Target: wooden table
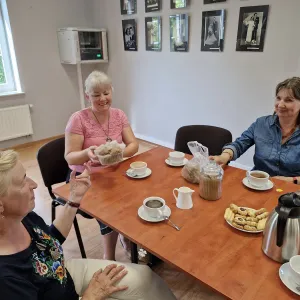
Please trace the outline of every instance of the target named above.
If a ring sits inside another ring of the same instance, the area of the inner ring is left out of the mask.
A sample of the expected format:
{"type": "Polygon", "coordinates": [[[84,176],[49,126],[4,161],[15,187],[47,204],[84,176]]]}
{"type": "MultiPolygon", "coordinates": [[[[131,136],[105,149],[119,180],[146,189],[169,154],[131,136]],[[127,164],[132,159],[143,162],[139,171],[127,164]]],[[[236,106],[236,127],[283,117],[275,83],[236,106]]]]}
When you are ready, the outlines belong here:
{"type": "MultiPolygon", "coordinates": [[[[226,208],[232,203],[242,206],[257,208],[265,207],[270,211],[275,207],[280,193],[276,192],[276,188],[263,192],[252,191],[243,186],[241,181],[245,175],[245,171],[231,167],[226,167],[223,184],[223,191],[222,198],[217,201],[207,201],[200,198],[197,185],[187,183],[181,176],[181,168],[173,168],[166,165],[164,161],[170,149],[159,147],[124,162],[113,170],[110,168],[104,169],[99,173],[91,175],[92,185],[82,201],[81,209],[129,238],[164,261],[187,273],[218,292],[231,299],[241,300],[256,299],[297,299],[295,295],[286,288],[279,279],[278,272],[280,264],[268,258],[261,250],[262,234],[254,234],[244,233],[230,227],[225,221],[223,216],[226,208]],[[137,211],[145,198],[150,196],[159,196],[165,199],[172,212],[171,218],[177,225],[181,226],[181,231],[177,231],[166,223],[146,223],[138,217],[137,211]],[[172,190],[183,186],[189,186],[195,190],[193,197],[194,207],[190,210],[181,210],[176,207],[172,190]],[[152,170],[152,174],[149,178],[141,180],[131,179],[126,176],[125,172],[133,160],[139,160],[146,161],[152,170]]],[[[282,189],[284,193],[298,190],[297,186],[282,181],[274,180],[277,187],[282,189]]],[[[67,200],[69,193],[69,185],[65,185],[54,190],[55,194],[67,200]]]]}

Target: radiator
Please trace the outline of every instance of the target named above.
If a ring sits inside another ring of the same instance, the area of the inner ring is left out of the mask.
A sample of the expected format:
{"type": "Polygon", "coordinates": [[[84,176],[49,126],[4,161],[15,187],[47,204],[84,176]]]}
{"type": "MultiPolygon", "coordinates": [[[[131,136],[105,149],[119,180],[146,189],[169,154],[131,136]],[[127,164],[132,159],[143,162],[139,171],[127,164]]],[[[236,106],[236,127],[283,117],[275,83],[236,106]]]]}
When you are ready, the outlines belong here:
{"type": "Polygon", "coordinates": [[[32,124],[30,112],[30,105],[23,105],[19,106],[16,106],[5,108],[0,109],[0,141],[3,141],[33,134],[32,124]]]}

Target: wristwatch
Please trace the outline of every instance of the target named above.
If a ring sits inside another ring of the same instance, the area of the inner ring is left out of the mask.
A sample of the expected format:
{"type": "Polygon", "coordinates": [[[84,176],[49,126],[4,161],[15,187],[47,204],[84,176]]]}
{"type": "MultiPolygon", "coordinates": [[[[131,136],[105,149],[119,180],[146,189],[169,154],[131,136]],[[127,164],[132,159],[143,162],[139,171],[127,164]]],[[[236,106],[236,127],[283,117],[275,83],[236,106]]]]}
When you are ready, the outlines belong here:
{"type": "Polygon", "coordinates": [[[76,203],[69,200],[68,200],[66,204],[70,206],[75,208],[79,208],[80,207],[80,203],[76,203]]]}
{"type": "Polygon", "coordinates": [[[293,182],[294,184],[298,184],[298,178],[297,177],[293,177],[293,182]]]}

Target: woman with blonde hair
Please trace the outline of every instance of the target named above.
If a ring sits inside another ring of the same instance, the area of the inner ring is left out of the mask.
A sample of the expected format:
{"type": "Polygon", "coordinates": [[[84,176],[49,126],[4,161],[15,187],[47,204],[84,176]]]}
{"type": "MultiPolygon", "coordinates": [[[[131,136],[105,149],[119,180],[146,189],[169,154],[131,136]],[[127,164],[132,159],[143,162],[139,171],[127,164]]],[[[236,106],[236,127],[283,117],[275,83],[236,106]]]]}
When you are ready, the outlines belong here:
{"type": "MultiPolygon", "coordinates": [[[[134,155],[138,150],[138,143],[136,139],[125,114],[122,110],[111,107],[112,103],[112,81],[105,73],[98,71],[93,71],[87,78],[85,82],[85,91],[86,99],[90,102],[90,107],[79,111],[73,114],[69,120],[65,132],[65,158],[68,163],[71,170],[75,170],[80,174],[83,170],[83,164],[90,160],[93,162],[92,173],[102,168],[94,152],[97,147],[109,141],[115,140],[119,143],[124,143],[126,147],[124,148],[123,157],[129,157],[134,155]]],[[[115,260],[115,250],[118,234],[103,223],[99,222],[104,244],[104,259],[115,260]]],[[[129,250],[129,241],[121,236],[121,241],[126,250],[129,250]]]]}
{"type": "Polygon", "coordinates": [[[271,176],[276,177],[283,180],[300,184],[300,77],[293,77],[279,83],[276,88],[275,111],[273,115],[266,116],[258,118],[235,142],[224,146],[222,155],[210,157],[221,164],[227,164],[230,160],[235,160],[248,150],[251,146],[255,145],[254,164],[254,170],[259,170],[267,172],[271,176]]]}
{"type": "Polygon", "coordinates": [[[69,200],[51,226],[47,226],[41,217],[32,211],[35,206],[34,190],[38,186],[33,180],[26,176],[26,172],[19,159],[17,153],[11,150],[0,152],[0,287],[1,299],[44,300],[78,300],[79,296],[83,300],[102,300],[106,299],[147,300],[157,299],[166,300],[175,300],[175,297],[158,275],[154,273],[146,266],[131,264],[117,264],[106,260],[84,259],[73,259],[65,262],[62,245],[70,231],[78,206],[91,183],[89,178],[90,166],[86,164],[86,168],[81,175],[76,177],[73,170],[70,177],[70,195],[69,200]]]}

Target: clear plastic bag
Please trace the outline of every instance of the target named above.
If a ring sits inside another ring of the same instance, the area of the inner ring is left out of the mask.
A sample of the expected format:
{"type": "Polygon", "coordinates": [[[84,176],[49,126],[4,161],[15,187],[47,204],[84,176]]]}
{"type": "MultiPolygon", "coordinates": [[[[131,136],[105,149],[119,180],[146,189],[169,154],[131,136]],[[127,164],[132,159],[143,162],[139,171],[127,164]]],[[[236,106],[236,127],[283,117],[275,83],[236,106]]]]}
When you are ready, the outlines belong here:
{"type": "Polygon", "coordinates": [[[192,183],[199,183],[200,179],[200,172],[201,168],[205,166],[209,161],[209,157],[208,148],[204,146],[196,141],[191,141],[193,142],[188,142],[188,146],[190,150],[194,157],[189,161],[186,164],[182,170],[181,175],[188,181],[192,183]]]}
{"type": "Polygon", "coordinates": [[[123,154],[124,146],[120,144],[119,145],[117,141],[112,141],[100,146],[94,151],[100,162],[102,166],[112,165],[121,162],[123,159],[123,154]]]}

